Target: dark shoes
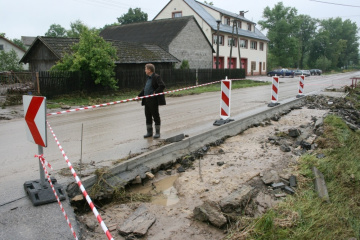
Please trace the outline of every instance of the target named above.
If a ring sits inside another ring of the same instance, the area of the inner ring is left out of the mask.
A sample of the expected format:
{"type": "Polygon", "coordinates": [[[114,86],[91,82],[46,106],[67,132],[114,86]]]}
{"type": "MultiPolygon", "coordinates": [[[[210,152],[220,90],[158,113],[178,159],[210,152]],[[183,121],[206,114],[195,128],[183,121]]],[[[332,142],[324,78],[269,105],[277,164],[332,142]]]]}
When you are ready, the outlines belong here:
{"type": "Polygon", "coordinates": [[[159,138],[160,136],[160,125],[155,125],[155,128],[156,132],[154,136],[153,135],[153,130],[152,125],[146,125],[147,127],[147,134],[143,136],[145,137],[143,138],[148,138],[153,136],[153,138],[159,138]]]}
{"type": "Polygon", "coordinates": [[[155,125],[156,135],[155,133],[154,138],[159,138],[160,136],[160,125],[155,125]]]}
{"type": "Polygon", "coordinates": [[[152,125],[146,125],[147,129],[147,133],[148,134],[144,135],[144,138],[152,137],[153,135],[153,130],[152,125]]]}

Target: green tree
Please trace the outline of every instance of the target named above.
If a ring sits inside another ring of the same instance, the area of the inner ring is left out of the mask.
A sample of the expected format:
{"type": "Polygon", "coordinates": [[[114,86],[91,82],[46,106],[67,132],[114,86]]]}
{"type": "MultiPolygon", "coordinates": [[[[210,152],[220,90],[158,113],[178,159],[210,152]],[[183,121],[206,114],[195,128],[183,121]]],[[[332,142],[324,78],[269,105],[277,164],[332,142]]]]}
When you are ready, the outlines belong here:
{"type": "Polygon", "coordinates": [[[299,19],[297,17],[297,11],[295,8],[285,7],[281,1],[275,5],[273,9],[266,7],[263,12],[263,17],[265,20],[260,21],[257,23],[261,26],[262,30],[267,29],[268,31],[267,36],[270,40],[269,45],[269,53],[274,57],[274,61],[273,65],[285,67],[294,67],[297,65],[300,53],[299,48],[299,41],[296,35],[299,29],[300,23],[299,19]]]}
{"type": "Polygon", "coordinates": [[[328,58],[327,60],[326,56],[322,56],[318,58],[315,63],[315,66],[320,69],[324,72],[329,70],[331,67],[332,63],[328,58]]]}
{"type": "Polygon", "coordinates": [[[56,24],[52,24],[49,29],[45,34],[45,36],[50,37],[65,37],[67,36],[67,32],[66,29],[61,26],[62,25],[56,24]]]}
{"type": "Polygon", "coordinates": [[[327,59],[331,61],[331,68],[335,68],[346,67],[350,62],[354,63],[358,63],[359,59],[359,38],[357,35],[357,25],[349,20],[342,21],[342,18],[332,18],[320,21],[320,28],[318,34],[316,35],[312,45],[311,58],[308,60],[313,63],[321,56],[326,56],[327,59]]]}
{"type": "Polygon", "coordinates": [[[316,34],[316,31],[318,20],[314,19],[307,15],[300,15],[298,16],[299,24],[299,31],[294,35],[297,37],[299,45],[299,61],[297,66],[302,69],[304,68],[305,62],[305,57],[310,51],[310,46],[312,46],[308,43],[312,42],[316,34]]]}
{"type": "Polygon", "coordinates": [[[118,18],[117,19],[120,24],[127,24],[139,22],[146,22],[148,19],[148,14],[141,11],[141,8],[133,8],[135,9],[129,8],[128,12],[120,17],[118,18]]]}
{"type": "Polygon", "coordinates": [[[11,49],[13,50],[7,52],[5,51],[0,51],[0,71],[22,71],[23,69],[23,64],[18,62],[20,61],[20,60],[17,55],[15,51],[15,50],[11,49]]]}
{"type": "Polygon", "coordinates": [[[117,89],[116,81],[114,77],[115,75],[114,69],[115,67],[115,61],[117,57],[116,50],[110,43],[106,42],[103,38],[99,36],[97,31],[92,30],[84,29],[80,36],[79,43],[75,44],[72,48],[74,54],[69,54],[65,55],[61,61],[51,68],[52,71],[56,70],[71,71],[85,71],[90,73],[96,84],[100,84],[104,86],[107,86],[113,89],[117,89]]]}
{"type": "Polygon", "coordinates": [[[189,69],[190,68],[188,60],[182,60],[182,62],[179,68],[180,69],[189,69]]]}
{"type": "Polygon", "coordinates": [[[11,41],[15,44],[21,48],[26,51],[26,47],[23,42],[19,39],[12,39],[11,41]]]}
{"type": "Polygon", "coordinates": [[[74,38],[79,38],[82,33],[83,32],[89,29],[82,21],[78,20],[74,21],[76,22],[71,22],[70,25],[70,30],[67,30],[66,33],[67,37],[74,38]]]}

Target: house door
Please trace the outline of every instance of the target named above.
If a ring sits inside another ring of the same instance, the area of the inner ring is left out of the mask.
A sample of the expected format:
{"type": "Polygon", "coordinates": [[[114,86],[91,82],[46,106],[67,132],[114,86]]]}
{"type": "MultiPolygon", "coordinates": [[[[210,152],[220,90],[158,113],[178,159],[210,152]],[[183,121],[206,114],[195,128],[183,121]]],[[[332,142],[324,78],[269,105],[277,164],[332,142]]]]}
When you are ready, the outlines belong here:
{"type": "Polygon", "coordinates": [[[241,68],[244,69],[245,69],[245,75],[247,75],[247,59],[243,59],[242,57],[241,62],[241,68]]]}
{"type": "Polygon", "coordinates": [[[230,62],[230,58],[228,58],[228,68],[230,69],[234,69],[238,66],[236,66],[236,62],[237,58],[231,58],[231,60],[230,62]]]}
{"type": "Polygon", "coordinates": [[[262,75],[262,62],[259,62],[259,75],[262,75]]]}
{"type": "MultiPolygon", "coordinates": [[[[224,57],[219,57],[219,69],[223,69],[224,67],[224,57]]],[[[216,69],[216,55],[213,60],[213,68],[216,69]]]]}

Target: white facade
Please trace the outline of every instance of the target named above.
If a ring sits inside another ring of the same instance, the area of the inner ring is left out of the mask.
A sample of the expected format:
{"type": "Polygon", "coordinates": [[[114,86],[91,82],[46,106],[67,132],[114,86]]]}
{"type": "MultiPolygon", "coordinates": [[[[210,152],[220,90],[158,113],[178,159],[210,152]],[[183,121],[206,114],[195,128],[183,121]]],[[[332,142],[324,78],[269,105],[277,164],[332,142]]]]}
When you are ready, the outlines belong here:
{"type": "MultiPolygon", "coordinates": [[[[217,51],[217,46],[216,42],[217,36],[217,25],[216,20],[220,20],[219,31],[219,68],[229,68],[231,43],[234,19],[239,26],[238,29],[238,36],[236,36],[236,28],[234,28],[234,34],[235,46],[232,47],[231,60],[232,58],[232,68],[240,68],[239,53],[239,40],[246,44],[240,48],[242,67],[246,69],[246,75],[255,75],[266,74],[268,39],[256,28],[256,24],[244,17],[243,14],[236,14],[193,0],[171,0],[158,14],[154,19],[155,20],[193,15],[199,24],[208,39],[213,45],[214,50],[217,51]]],[[[216,68],[216,63],[217,53],[214,53],[213,58],[213,67],[216,68]]]]}
{"type": "MultiPolygon", "coordinates": [[[[0,37],[0,51],[3,51],[8,52],[12,50],[14,50],[15,51],[17,55],[19,60],[22,58],[25,53],[25,50],[22,49],[15,44],[10,41],[7,39],[1,36],[0,37]]],[[[24,64],[23,67],[24,70],[28,70],[29,68],[28,64],[24,64]]]]}

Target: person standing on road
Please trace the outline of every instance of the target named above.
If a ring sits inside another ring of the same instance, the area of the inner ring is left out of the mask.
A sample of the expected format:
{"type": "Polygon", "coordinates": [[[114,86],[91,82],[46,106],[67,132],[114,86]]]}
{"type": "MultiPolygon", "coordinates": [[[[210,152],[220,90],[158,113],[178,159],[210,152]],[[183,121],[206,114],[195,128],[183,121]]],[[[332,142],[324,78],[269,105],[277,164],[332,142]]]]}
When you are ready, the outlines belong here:
{"type": "MultiPolygon", "coordinates": [[[[160,138],[160,129],[161,121],[159,111],[159,105],[166,105],[165,94],[156,96],[142,99],[142,105],[145,106],[145,112],[146,122],[147,134],[143,138],[153,137],[153,129],[152,124],[154,120],[155,126],[156,133],[153,138],[160,138]]],[[[152,64],[146,64],[145,67],[146,79],[146,83],[144,88],[137,97],[145,96],[157,93],[162,93],[165,88],[165,84],[164,83],[159,75],[155,73],[155,66],[152,64]]]]}

